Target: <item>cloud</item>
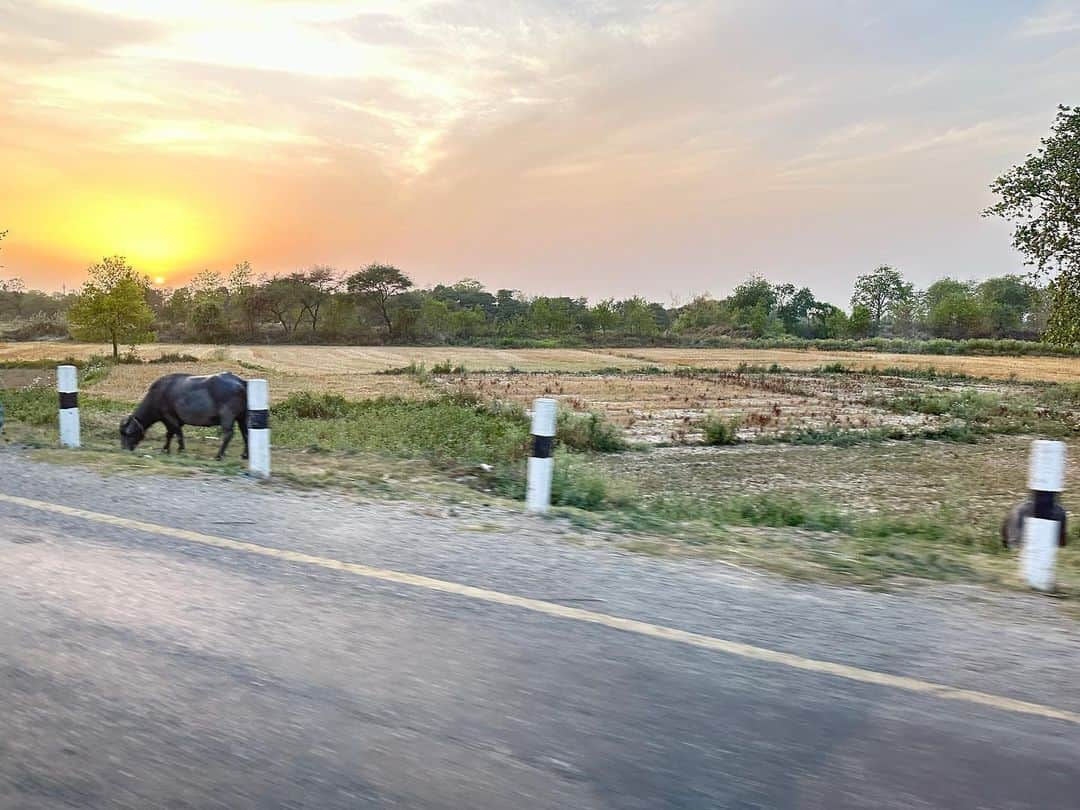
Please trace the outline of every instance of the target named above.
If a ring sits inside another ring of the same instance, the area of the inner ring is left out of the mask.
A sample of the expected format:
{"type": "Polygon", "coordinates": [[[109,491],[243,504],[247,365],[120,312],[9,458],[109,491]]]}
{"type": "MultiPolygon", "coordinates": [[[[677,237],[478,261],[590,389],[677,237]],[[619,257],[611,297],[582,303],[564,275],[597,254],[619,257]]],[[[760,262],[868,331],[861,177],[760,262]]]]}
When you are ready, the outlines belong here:
{"type": "MultiPolygon", "coordinates": [[[[723,289],[752,269],[791,275],[817,265],[830,268],[820,283],[840,287],[866,256],[919,241],[928,229],[965,226],[951,211],[980,211],[987,181],[1036,141],[1075,75],[1076,56],[1020,40],[1073,29],[1069,6],[1049,6],[1026,20],[1016,9],[917,1],[889,6],[834,0],[789,3],[741,0],[369,0],[192,0],[182,3],[141,0],[0,0],[0,158],[15,168],[6,179],[14,196],[27,200],[5,249],[9,266],[19,258],[18,232],[31,227],[62,239],[63,228],[38,223],[79,209],[54,202],[66,183],[86,186],[80,201],[118,194],[130,206],[163,188],[195,207],[211,208],[227,235],[222,252],[259,259],[262,269],[289,269],[294,263],[360,261],[374,256],[397,261],[426,281],[491,271],[494,283],[552,291],[583,282],[604,295],[675,287],[723,289]]],[[[988,267],[1009,263],[1005,242],[988,267]]]]}
{"type": "Polygon", "coordinates": [[[1044,8],[1040,13],[1023,19],[1018,33],[1022,37],[1039,37],[1050,36],[1080,31],[1080,11],[1073,4],[1053,3],[1044,8]]]}

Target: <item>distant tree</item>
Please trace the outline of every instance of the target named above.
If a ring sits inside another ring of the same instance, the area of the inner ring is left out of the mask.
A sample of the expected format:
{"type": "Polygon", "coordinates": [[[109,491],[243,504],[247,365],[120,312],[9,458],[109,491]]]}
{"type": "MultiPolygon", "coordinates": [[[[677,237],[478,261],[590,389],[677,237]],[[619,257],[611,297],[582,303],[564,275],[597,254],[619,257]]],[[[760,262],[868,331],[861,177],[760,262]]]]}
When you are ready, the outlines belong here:
{"type": "Polygon", "coordinates": [[[181,326],[189,322],[193,307],[193,303],[190,291],[185,287],[180,287],[168,294],[161,311],[161,316],[164,321],[171,326],[181,326]]]}
{"type": "Polygon", "coordinates": [[[858,339],[865,338],[871,335],[874,327],[873,315],[869,307],[864,304],[857,304],[853,306],[851,316],[847,319],[846,328],[847,334],[851,337],[858,339]]]}
{"type": "Polygon", "coordinates": [[[431,292],[432,296],[458,308],[470,310],[479,308],[484,312],[485,318],[494,317],[498,307],[498,299],[485,289],[482,283],[474,279],[466,278],[450,286],[442,285],[436,285],[431,292]]]}
{"type": "Polygon", "coordinates": [[[702,295],[695,297],[692,301],[681,308],[672,326],[673,330],[678,333],[689,333],[711,331],[726,333],[731,331],[735,326],[729,301],[718,301],[707,296],[702,295]]]}
{"type": "Polygon", "coordinates": [[[913,286],[906,282],[898,271],[887,265],[881,265],[873,271],[859,276],[855,282],[851,303],[853,308],[859,305],[864,306],[870,313],[872,331],[879,331],[885,317],[895,305],[913,294],[913,286]]]}
{"type": "Polygon", "coordinates": [[[301,305],[297,288],[293,279],[286,277],[275,277],[263,284],[260,293],[261,303],[266,309],[282,327],[285,336],[289,337],[300,323],[304,315],[304,310],[301,305]]]}
{"type": "Polygon", "coordinates": [[[293,273],[289,277],[293,284],[297,301],[310,323],[312,334],[317,336],[320,311],[329,300],[341,283],[334,268],[317,264],[305,273],[293,273]]]}
{"type": "Polygon", "coordinates": [[[1050,135],[1042,140],[1037,150],[993,182],[990,188],[1000,199],[983,213],[1014,223],[1013,244],[1037,274],[1049,275],[1053,280],[1050,292],[1051,311],[1046,338],[1056,343],[1067,344],[1077,343],[1077,324],[1080,320],[1080,108],[1061,105],[1058,110],[1050,135]]]}
{"type": "Polygon", "coordinates": [[[229,336],[229,328],[224,311],[220,303],[212,298],[206,298],[195,305],[191,317],[191,324],[196,336],[201,340],[212,343],[225,342],[229,336]]]}
{"type": "Polygon", "coordinates": [[[776,294],[772,285],[761,276],[755,275],[736,286],[728,300],[733,308],[740,311],[749,312],[758,307],[763,307],[767,313],[772,311],[776,304],[776,294]]]}
{"type": "Polygon", "coordinates": [[[590,312],[592,328],[600,330],[601,334],[605,336],[616,328],[619,319],[619,315],[614,300],[609,298],[601,301],[592,307],[590,312]]]}
{"type": "Polygon", "coordinates": [[[628,334],[638,336],[653,336],[659,332],[654,313],[648,302],[642,297],[637,296],[618,303],[617,308],[621,317],[623,328],[628,334]]]}
{"type": "Polygon", "coordinates": [[[786,333],[797,334],[800,324],[808,320],[808,314],[810,309],[816,302],[812,292],[808,287],[797,288],[792,284],[787,283],[774,286],[774,292],[776,304],[776,313],[782,322],[786,333]]]}
{"type": "Polygon", "coordinates": [[[417,325],[417,330],[421,338],[437,340],[444,343],[454,329],[453,314],[448,304],[444,301],[429,296],[424,298],[420,308],[417,325]]]}
{"type": "Polygon", "coordinates": [[[843,310],[833,305],[826,305],[831,308],[826,311],[822,320],[824,327],[824,332],[821,337],[830,338],[840,338],[847,337],[851,332],[851,326],[849,317],[843,310]]]}
{"type": "Polygon", "coordinates": [[[950,338],[958,340],[977,336],[983,324],[982,311],[976,298],[968,291],[958,291],[949,293],[939,299],[928,312],[928,324],[933,336],[950,338]]]}
{"type": "Polygon", "coordinates": [[[936,281],[929,286],[922,295],[923,306],[929,314],[937,305],[950,296],[964,296],[973,294],[973,285],[949,277],[945,277],[936,281]]]}
{"type": "Polygon", "coordinates": [[[93,341],[109,341],[112,345],[114,359],[118,357],[118,343],[132,344],[145,342],[154,339],[150,328],[155,317],[146,302],[145,290],[149,281],[136,273],[123,257],[115,256],[106,258],[88,269],[88,277],[68,313],[68,320],[72,335],[78,339],[93,341]]]}
{"type": "Polygon", "coordinates": [[[1012,336],[1025,331],[1037,331],[1036,312],[1041,304],[1041,290],[1018,275],[1007,275],[988,279],[977,286],[976,294],[979,298],[988,330],[996,337],[1012,336]]]}
{"type": "Polygon", "coordinates": [[[348,277],[346,284],[348,291],[359,299],[372,304],[382,318],[388,335],[393,337],[394,327],[390,304],[392,298],[412,288],[414,283],[399,269],[390,265],[380,264],[372,264],[348,277]]]}

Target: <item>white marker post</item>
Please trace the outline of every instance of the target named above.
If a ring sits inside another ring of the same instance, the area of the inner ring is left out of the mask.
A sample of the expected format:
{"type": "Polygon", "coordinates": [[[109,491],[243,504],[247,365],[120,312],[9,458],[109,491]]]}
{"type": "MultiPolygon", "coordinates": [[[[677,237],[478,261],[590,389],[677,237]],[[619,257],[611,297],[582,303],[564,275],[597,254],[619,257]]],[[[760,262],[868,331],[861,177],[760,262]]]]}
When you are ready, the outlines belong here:
{"type": "Polygon", "coordinates": [[[557,404],[556,400],[547,398],[537,398],[533,404],[531,431],[533,438],[531,455],[528,460],[527,477],[527,508],[530,513],[546,513],[550,506],[552,477],[554,460],[552,456],[556,424],[557,404]]]}
{"type": "Polygon", "coordinates": [[[1041,591],[1053,591],[1055,587],[1055,567],[1057,551],[1063,528],[1059,519],[1064,515],[1055,502],[1056,495],[1063,490],[1065,463],[1065,443],[1057,441],[1036,440],[1032,446],[1029,470],[1029,487],[1032,492],[1033,513],[1023,523],[1023,543],[1020,557],[1022,576],[1031,587],[1041,591]]]}
{"type": "Polygon", "coordinates": [[[247,385],[247,416],[249,467],[250,472],[257,477],[266,478],[270,477],[270,445],[268,385],[265,379],[251,379],[247,385]]]}
{"type": "Polygon", "coordinates": [[[78,404],[78,393],[77,368],[72,365],[63,365],[57,367],[57,387],[59,398],[59,420],[60,442],[61,446],[69,448],[79,448],[81,444],[80,438],[80,420],[78,404]]]}

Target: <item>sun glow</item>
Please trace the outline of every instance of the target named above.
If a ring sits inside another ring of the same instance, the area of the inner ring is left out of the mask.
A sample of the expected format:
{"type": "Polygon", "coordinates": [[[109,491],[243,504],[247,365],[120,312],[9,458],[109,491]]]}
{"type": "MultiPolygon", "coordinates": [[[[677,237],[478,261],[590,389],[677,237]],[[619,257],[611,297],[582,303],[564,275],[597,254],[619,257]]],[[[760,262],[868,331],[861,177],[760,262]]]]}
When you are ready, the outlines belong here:
{"type": "Polygon", "coordinates": [[[65,254],[89,263],[108,255],[124,255],[137,271],[151,275],[156,283],[164,283],[167,274],[192,265],[203,259],[218,247],[214,228],[208,213],[172,200],[133,196],[127,197],[81,199],[65,211],[50,211],[52,223],[48,239],[65,254]]]}

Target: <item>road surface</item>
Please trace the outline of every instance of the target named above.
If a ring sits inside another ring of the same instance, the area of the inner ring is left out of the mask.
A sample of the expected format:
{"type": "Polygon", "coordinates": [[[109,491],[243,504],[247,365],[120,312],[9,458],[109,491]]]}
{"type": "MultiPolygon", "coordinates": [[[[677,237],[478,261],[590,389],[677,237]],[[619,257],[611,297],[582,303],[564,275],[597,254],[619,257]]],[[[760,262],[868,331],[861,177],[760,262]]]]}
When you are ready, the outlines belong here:
{"type": "Polygon", "coordinates": [[[0,453],[0,808],[832,808],[1070,808],[1080,806],[1080,633],[1052,599],[963,588],[933,588],[889,594],[790,583],[713,563],[660,560],[566,542],[559,524],[490,509],[350,500],[239,481],[112,476],[35,463],[11,451],[0,453]]]}

